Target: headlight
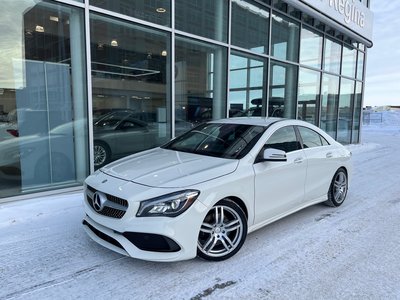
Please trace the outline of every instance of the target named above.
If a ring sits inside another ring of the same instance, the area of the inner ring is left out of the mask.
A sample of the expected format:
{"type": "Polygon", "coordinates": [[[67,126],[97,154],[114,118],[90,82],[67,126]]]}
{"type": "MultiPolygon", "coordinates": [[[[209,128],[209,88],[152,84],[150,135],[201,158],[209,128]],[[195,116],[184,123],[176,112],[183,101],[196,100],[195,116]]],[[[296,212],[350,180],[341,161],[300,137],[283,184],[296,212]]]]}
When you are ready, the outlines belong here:
{"type": "Polygon", "coordinates": [[[168,217],[175,217],[179,215],[188,209],[198,197],[201,191],[193,190],[185,190],[165,195],[155,198],[147,200],[141,202],[139,209],[136,215],[138,217],[165,216],[168,217]]]}

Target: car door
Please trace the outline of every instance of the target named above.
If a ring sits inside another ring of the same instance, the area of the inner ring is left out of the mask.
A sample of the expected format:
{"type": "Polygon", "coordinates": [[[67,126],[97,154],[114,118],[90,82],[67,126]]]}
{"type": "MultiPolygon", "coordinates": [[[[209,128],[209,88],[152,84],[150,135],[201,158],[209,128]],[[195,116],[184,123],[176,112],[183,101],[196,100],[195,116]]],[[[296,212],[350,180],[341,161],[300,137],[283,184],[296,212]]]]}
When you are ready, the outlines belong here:
{"type": "Polygon", "coordinates": [[[336,158],[335,159],[336,154],[334,148],[328,143],[324,137],[315,131],[307,127],[301,126],[297,126],[303,146],[303,150],[306,156],[308,165],[307,176],[305,187],[305,201],[312,201],[321,197],[325,197],[326,196],[332,179],[337,167],[336,158]]]}
{"type": "Polygon", "coordinates": [[[279,161],[273,162],[256,160],[253,166],[255,175],[255,222],[258,223],[276,217],[289,211],[299,206],[304,196],[304,187],[307,169],[307,162],[294,128],[293,126],[286,126],[278,129],[269,137],[259,155],[262,156],[265,149],[272,148],[282,150],[286,152],[287,161],[279,161]]]}

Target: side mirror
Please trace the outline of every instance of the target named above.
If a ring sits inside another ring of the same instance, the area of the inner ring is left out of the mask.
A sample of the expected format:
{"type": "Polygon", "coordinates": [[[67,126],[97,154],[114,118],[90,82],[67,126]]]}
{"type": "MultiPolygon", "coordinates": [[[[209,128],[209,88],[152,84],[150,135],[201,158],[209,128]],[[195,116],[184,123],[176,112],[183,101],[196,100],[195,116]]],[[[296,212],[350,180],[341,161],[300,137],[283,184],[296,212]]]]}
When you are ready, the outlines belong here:
{"type": "Polygon", "coordinates": [[[269,149],[264,150],[263,157],[263,161],[280,162],[285,162],[287,161],[286,152],[281,150],[272,148],[267,148],[269,149]]]}

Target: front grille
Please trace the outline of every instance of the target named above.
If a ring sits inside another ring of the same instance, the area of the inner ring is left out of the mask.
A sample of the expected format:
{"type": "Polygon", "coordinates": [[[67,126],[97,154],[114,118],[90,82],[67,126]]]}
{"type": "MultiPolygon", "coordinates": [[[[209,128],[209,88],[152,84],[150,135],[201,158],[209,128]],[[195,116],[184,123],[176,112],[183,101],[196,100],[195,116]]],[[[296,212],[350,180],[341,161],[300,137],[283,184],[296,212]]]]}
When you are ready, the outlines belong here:
{"type": "Polygon", "coordinates": [[[87,186],[87,189],[92,193],[87,193],[87,201],[89,205],[93,208],[93,210],[100,214],[108,217],[120,219],[124,216],[128,207],[128,201],[124,199],[109,194],[105,194],[108,201],[112,203],[105,203],[103,209],[100,211],[95,210],[93,203],[93,196],[96,191],[97,190],[90,186],[87,186]],[[113,203],[114,203],[119,207],[114,207],[113,203]]]}
{"type": "Polygon", "coordinates": [[[127,208],[128,206],[128,201],[115,196],[114,196],[107,194],[106,195],[108,200],[112,202],[116,203],[123,206],[127,208]]]}

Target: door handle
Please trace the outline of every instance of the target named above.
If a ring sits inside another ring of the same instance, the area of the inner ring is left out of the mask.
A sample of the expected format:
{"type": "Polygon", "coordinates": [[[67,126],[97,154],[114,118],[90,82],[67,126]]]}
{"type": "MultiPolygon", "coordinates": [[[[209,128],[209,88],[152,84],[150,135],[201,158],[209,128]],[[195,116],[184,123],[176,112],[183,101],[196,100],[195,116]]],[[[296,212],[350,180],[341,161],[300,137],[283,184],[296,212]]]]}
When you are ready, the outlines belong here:
{"type": "Polygon", "coordinates": [[[332,152],[329,152],[326,154],[326,158],[332,158],[333,157],[333,153],[332,152]]]}
{"type": "Polygon", "coordinates": [[[302,157],[299,157],[295,159],[294,162],[296,164],[302,163],[304,160],[302,157]]]}

